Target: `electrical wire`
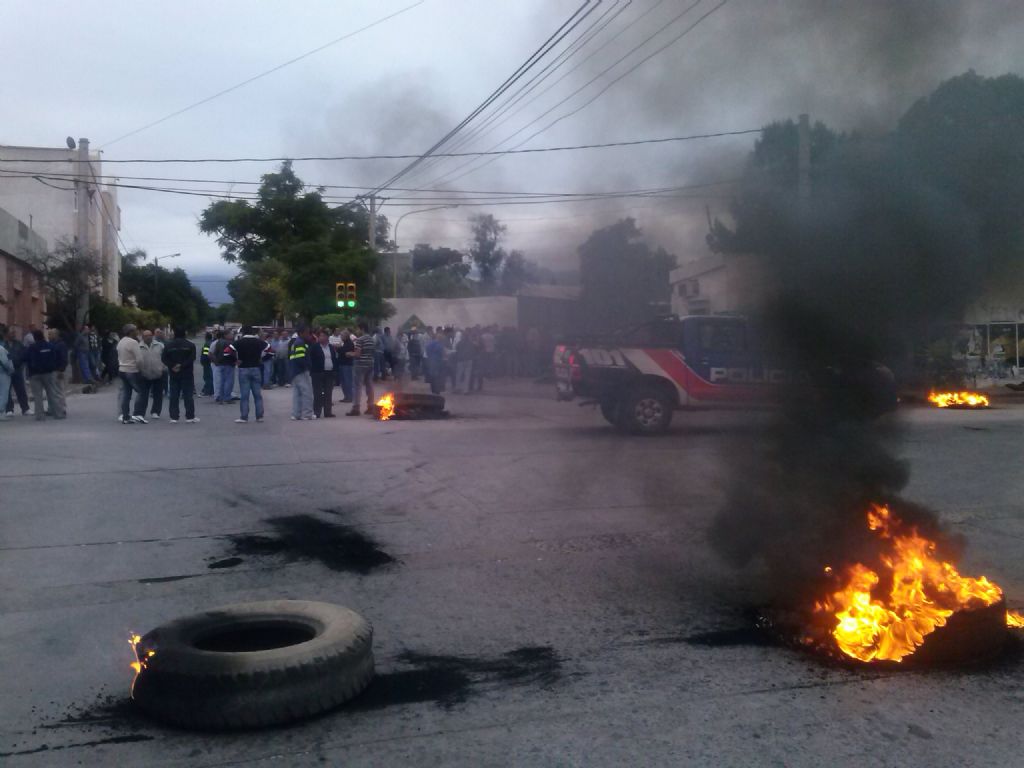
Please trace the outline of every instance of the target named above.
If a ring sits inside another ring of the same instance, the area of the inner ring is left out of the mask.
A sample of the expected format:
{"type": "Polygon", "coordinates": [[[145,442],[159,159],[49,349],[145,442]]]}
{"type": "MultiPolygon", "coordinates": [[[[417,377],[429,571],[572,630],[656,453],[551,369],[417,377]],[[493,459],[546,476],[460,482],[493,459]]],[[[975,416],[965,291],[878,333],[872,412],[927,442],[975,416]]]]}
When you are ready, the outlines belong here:
{"type": "MultiPolygon", "coordinates": [[[[545,132],[562,120],[574,115],[592,103],[609,89],[649,60],[677,42],[688,34],[702,22],[726,4],[729,0],[723,0],[701,16],[692,24],[662,46],[632,66],[609,83],[590,99],[571,112],[557,118],[512,147],[516,149],[545,132]]],[[[559,106],[574,97],[616,66],[670,27],[703,2],[703,0],[697,0],[667,24],[633,48],[615,62],[564,99],[554,105],[539,116],[526,124],[498,144],[488,149],[493,150],[502,144],[507,142],[548,115],[559,106]]],[[[450,175],[434,181],[438,183],[445,181],[455,181],[469,174],[480,170],[498,159],[497,155],[487,159],[474,168],[470,168],[455,176],[450,175]]]]}
{"type": "Polygon", "coordinates": [[[376,195],[396,182],[418,166],[450,140],[534,66],[571,31],[573,20],[582,13],[587,16],[597,8],[597,4],[584,11],[594,0],[585,0],[562,25],[511,75],[466,117],[425,152],[371,191],[370,196],[376,195]]]}
{"type": "MultiPolygon", "coordinates": [[[[657,138],[507,150],[434,153],[433,157],[475,157],[493,155],[525,154],[596,149],[646,145],[735,136],[762,132],[762,127],[749,129],[657,138]]],[[[417,154],[381,154],[377,155],[301,156],[214,158],[166,158],[102,159],[103,164],[199,164],[203,163],[220,164],[251,162],[267,163],[291,161],[362,161],[412,159],[422,156],[417,154]]],[[[76,164],[84,161],[73,159],[45,159],[8,157],[0,157],[0,162],[19,162],[35,164],[52,164],[61,163],[76,164]]]]}
{"type": "Polygon", "coordinates": [[[306,58],[379,25],[416,7],[423,4],[426,0],[420,0],[386,16],[380,18],[363,27],[353,31],[258,74],[151,122],[132,130],[105,143],[101,149],[108,146],[153,127],[222,96],[234,91],[306,58]]]}

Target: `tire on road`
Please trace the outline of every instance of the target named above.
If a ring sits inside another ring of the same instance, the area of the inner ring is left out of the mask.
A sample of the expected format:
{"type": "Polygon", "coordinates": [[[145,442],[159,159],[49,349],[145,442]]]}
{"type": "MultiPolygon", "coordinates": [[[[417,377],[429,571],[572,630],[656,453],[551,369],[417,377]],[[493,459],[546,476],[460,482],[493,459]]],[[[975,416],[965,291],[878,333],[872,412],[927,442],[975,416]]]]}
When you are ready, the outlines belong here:
{"type": "Polygon", "coordinates": [[[672,419],[674,404],[668,391],[663,387],[645,384],[633,388],[620,403],[618,425],[620,429],[636,434],[647,435],[659,434],[667,431],[672,419]]]}
{"type": "Polygon", "coordinates": [[[144,635],[136,648],[140,658],[153,651],[135,682],[132,694],[135,703],[154,717],[187,728],[218,730],[252,728],[279,724],[323,713],[358,695],[373,677],[372,628],[362,617],[347,608],[322,602],[281,600],[231,605],[171,621],[144,635]]]}
{"type": "Polygon", "coordinates": [[[619,401],[607,401],[600,403],[600,411],[603,417],[612,425],[617,427],[620,426],[621,414],[621,405],[619,401]]]}
{"type": "Polygon", "coordinates": [[[427,393],[410,393],[400,392],[395,394],[396,407],[402,408],[422,410],[443,410],[445,406],[445,400],[444,396],[427,393]]]}

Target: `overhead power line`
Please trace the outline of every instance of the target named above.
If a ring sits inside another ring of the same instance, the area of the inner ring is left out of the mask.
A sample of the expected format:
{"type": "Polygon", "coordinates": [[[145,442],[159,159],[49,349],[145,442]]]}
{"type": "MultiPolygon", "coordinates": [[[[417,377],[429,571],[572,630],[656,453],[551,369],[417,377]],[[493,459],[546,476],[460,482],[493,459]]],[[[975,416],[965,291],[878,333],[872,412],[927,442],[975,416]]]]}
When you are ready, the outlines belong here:
{"type": "Polygon", "coordinates": [[[195,108],[241,88],[253,82],[269,75],[379,25],[416,7],[423,4],[426,0],[420,0],[414,3],[322,45],[229,87],[166,115],[158,119],[132,130],[105,143],[103,147],[108,146],[160,124],[195,108]]]}
{"type": "Polygon", "coordinates": [[[575,27],[574,20],[582,14],[581,20],[597,9],[596,4],[586,10],[594,0],[585,0],[553,34],[516,69],[512,74],[466,117],[426,151],[374,189],[370,194],[376,194],[393,184],[436,152],[462,130],[474,119],[528,72],[533,67],[575,27]]]}
{"type": "MultiPolygon", "coordinates": [[[[726,4],[729,0],[723,0],[702,15],[693,23],[660,47],[634,64],[607,84],[588,100],[577,108],[563,115],[559,116],[512,147],[509,152],[516,150],[568,117],[574,115],[592,103],[613,86],[652,58],[678,42],[706,19],[726,4]]],[[[536,118],[521,127],[503,140],[488,149],[493,150],[511,140],[528,128],[541,120],[560,106],[577,95],[666,30],[703,2],[703,0],[696,0],[664,26],[632,48],[611,65],[600,72],[571,94],[555,104],[536,118]]],[[[495,161],[498,157],[491,157],[474,168],[470,168],[454,176],[450,174],[432,181],[438,183],[445,180],[454,181],[479,170],[495,161]]]]}
{"type": "MultiPolygon", "coordinates": [[[[505,150],[434,153],[433,157],[475,157],[493,155],[525,154],[610,148],[668,143],[761,133],[762,127],[739,130],[635,140],[505,150]]],[[[231,163],[254,162],[263,163],[293,161],[362,161],[419,158],[421,154],[378,154],[374,155],[301,156],[211,158],[164,158],[102,159],[103,164],[170,164],[231,163]]],[[[38,164],[73,164],[84,162],[76,159],[45,159],[10,157],[1,157],[0,162],[20,162],[38,164]]]]}

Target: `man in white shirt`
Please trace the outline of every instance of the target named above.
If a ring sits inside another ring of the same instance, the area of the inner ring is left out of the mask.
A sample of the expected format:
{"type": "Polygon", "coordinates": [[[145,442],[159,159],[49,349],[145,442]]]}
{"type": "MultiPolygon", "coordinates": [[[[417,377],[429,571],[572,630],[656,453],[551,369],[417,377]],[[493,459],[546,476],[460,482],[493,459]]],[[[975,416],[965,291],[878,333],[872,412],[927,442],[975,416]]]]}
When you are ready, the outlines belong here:
{"type": "Polygon", "coordinates": [[[146,401],[142,393],[142,386],[139,368],[142,353],[137,338],[137,329],[135,325],[129,324],[122,329],[122,337],[119,341],[116,348],[119,374],[122,384],[120,404],[121,412],[118,419],[121,424],[148,423],[144,417],[146,401]],[[136,394],[135,410],[134,415],[129,415],[132,391],[136,394]]]}

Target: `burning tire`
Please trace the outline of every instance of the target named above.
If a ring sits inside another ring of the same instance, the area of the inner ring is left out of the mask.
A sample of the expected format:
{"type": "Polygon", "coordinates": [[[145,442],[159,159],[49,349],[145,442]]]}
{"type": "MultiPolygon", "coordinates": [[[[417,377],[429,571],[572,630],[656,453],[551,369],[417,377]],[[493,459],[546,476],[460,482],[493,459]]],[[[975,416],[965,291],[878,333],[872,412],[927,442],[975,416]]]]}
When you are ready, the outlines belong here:
{"type": "Polygon", "coordinates": [[[136,644],[136,655],[144,661],[131,693],[135,702],[154,717],[188,728],[219,730],[275,725],[312,716],[330,710],[359,694],[373,677],[372,628],[361,616],[346,608],[326,603],[282,600],[232,605],[175,620],[150,631],[136,644]]]}
{"type": "Polygon", "coordinates": [[[674,403],[663,387],[650,385],[634,388],[619,404],[619,418],[615,423],[620,429],[638,434],[649,435],[661,433],[667,430],[672,420],[674,403]]]}

